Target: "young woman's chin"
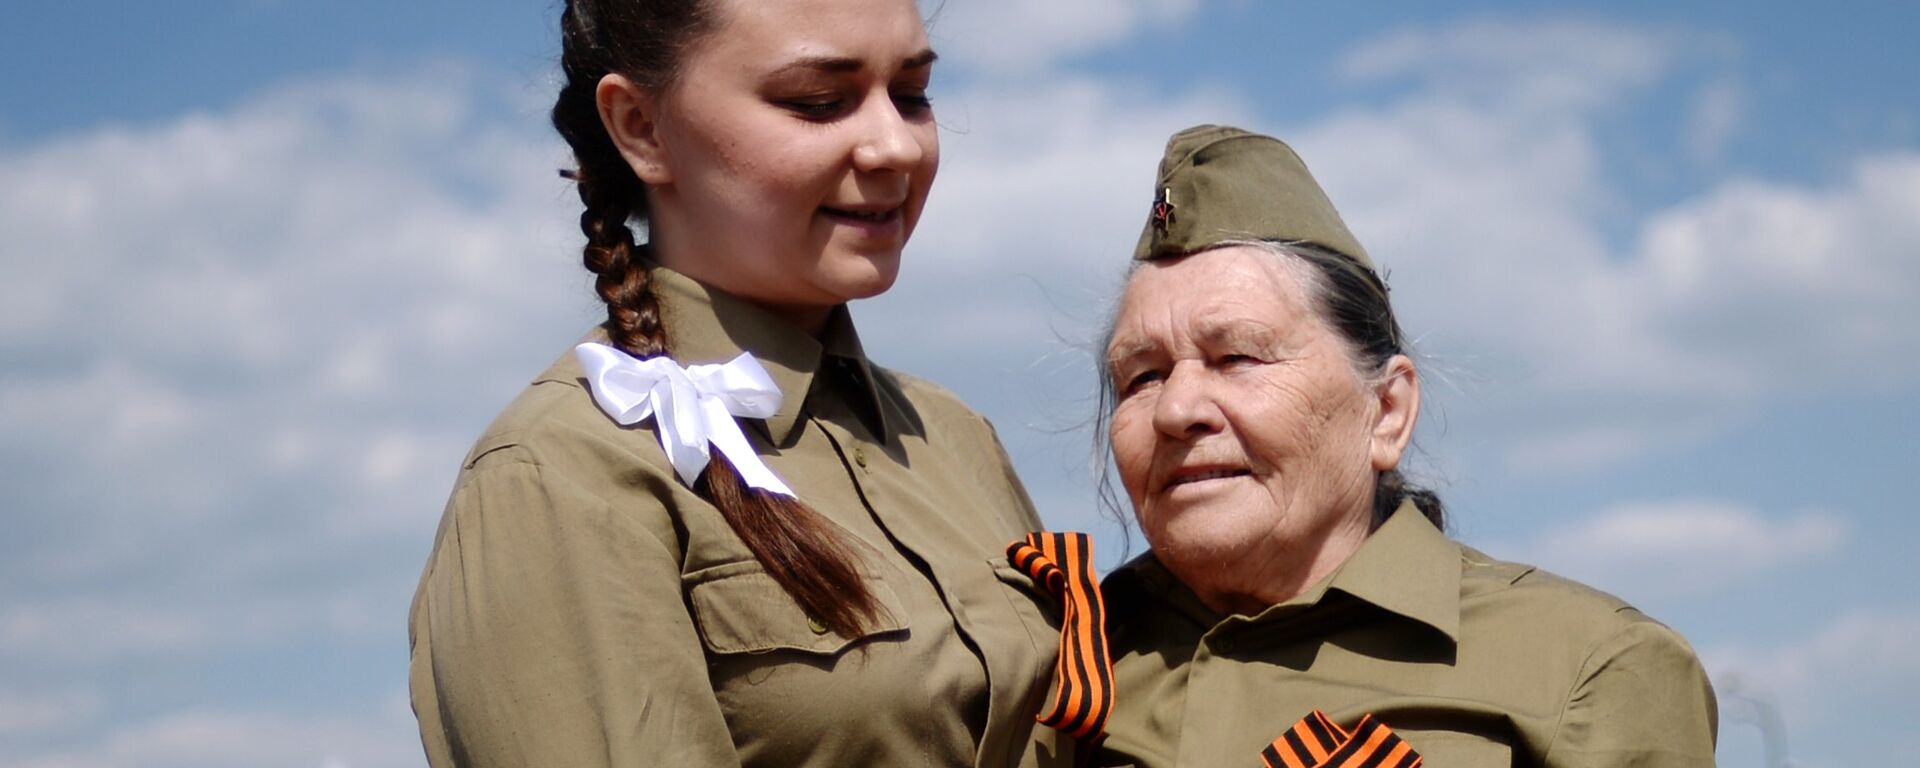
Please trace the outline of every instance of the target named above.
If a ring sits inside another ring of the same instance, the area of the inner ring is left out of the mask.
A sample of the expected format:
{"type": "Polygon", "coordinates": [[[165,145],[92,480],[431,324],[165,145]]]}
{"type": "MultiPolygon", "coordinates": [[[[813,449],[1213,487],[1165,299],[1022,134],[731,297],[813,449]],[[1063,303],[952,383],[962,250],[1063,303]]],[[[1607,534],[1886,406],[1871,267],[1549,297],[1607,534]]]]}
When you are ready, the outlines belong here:
{"type": "Polygon", "coordinates": [[[898,249],[873,252],[845,252],[829,255],[823,262],[819,286],[844,301],[870,298],[884,293],[894,285],[898,277],[901,255],[898,249]]]}

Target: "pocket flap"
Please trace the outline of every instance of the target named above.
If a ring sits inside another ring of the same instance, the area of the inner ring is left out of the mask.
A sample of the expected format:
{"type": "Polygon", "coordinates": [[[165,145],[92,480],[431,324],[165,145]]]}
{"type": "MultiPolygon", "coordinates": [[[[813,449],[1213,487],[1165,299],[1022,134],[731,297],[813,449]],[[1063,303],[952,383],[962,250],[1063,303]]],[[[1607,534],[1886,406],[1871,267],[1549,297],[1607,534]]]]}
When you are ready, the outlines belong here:
{"type": "Polygon", "coordinates": [[[832,656],[857,640],[907,629],[904,612],[895,593],[879,576],[870,574],[863,578],[882,609],[861,635],[849,637],[828,628],[808,615],[758,562],[747,561],[721,565],[684,576],[692,610],[704,643],[715,654],[758,653],[779,650],[793,650],[832,656]]]}

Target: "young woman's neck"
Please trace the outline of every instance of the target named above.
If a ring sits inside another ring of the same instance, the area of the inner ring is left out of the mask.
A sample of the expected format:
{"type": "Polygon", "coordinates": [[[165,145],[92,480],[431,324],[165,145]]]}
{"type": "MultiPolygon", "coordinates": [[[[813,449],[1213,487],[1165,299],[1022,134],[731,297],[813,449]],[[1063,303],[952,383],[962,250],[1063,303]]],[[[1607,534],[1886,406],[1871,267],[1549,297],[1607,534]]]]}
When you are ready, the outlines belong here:
{"type": "Polygon", "coordinates": [[[802,330],[816,339],[822,338],[834,307],[815,305],[792,305],[762,301],[752,296],[739,293],[729,288],[724,279],[716,279],[692,254],[685,255],[669,241],[656,247],[652,242],[646,248],[648,258],[655,263],[679,273],[702,284],[712,290],[718,290],[750,302],[802,330]]]}

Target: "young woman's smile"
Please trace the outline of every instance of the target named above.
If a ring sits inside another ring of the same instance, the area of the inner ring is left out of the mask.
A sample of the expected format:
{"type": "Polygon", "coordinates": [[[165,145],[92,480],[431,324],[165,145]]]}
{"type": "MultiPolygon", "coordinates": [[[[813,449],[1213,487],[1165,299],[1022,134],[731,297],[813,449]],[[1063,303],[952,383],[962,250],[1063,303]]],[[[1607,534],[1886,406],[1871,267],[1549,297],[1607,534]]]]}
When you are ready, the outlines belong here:
{"type": "Polygon", "coordinates": [[[626,154],[648,187],[651,248],[662,264],[710,285],[787,314],[802,325],[814,325],[834,305],[886,291],[897,278],[900,254],[921,212],[938,166],[938,138],[927,90],[934,58],[914,4],[900,0],[719,0],[717,29],[688,54],[677,80],[661,93],[635,96],[641,106],[621,125],[631,130],[626,154]]]}

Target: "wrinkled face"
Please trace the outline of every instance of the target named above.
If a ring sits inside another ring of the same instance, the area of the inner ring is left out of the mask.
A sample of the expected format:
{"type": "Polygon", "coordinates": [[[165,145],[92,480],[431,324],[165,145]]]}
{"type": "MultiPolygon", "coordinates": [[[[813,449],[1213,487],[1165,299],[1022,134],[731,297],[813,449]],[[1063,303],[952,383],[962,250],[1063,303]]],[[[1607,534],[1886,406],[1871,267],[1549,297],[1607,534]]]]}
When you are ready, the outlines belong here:
{"type": "Polygon", "coordinates": [[[818,309],[884,292],[895,281],[902,249],[918,219],[938,166],[938,140],[927,90],[933,59],[914,0],[713,0],[719,24],[688,51],[678,78],[658,102],[658,133],[666,182],[651,185],[656,252],[666,265],[722,289],[779,309],[818,309]]]}
{"type": "Polygon", "coordinates": [[[1118,400],[1109,427],[1114,459],[1142,530],[1159,557],[1188,583],[1226,580],[1195,575],[1208,571],[1256,576],[1276,554],[1306,556],[1334,536],[1367,534],[1374,472],[1373,429],[1380,402],[1354,372],[1341,337],[1313,309],[1302,277],[1308,265],[1250,247],[1232,246],[1141,266],[1129,281],[1119,309],[1109,356],[1109,370],[1118,400]]]}

